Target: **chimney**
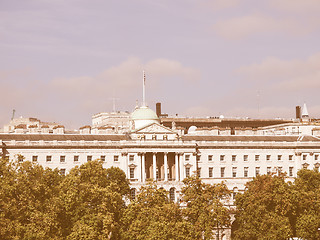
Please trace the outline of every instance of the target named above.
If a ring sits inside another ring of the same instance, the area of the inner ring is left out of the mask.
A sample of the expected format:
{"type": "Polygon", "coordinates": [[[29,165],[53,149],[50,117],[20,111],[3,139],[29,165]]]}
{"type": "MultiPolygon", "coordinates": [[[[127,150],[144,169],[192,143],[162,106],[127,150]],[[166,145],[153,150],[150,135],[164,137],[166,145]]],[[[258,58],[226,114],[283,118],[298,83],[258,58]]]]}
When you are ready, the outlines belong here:
{"type": "Polygon", "coordinates": [[[159,103],[156,103],[156,113],[159,118],[161,115],[161,103],[157,102],[159,103]]]}
{"type": "Polygon", "coordinates": [[[301,106],[296,106],[296,119],[301,119],[301,106]]]}

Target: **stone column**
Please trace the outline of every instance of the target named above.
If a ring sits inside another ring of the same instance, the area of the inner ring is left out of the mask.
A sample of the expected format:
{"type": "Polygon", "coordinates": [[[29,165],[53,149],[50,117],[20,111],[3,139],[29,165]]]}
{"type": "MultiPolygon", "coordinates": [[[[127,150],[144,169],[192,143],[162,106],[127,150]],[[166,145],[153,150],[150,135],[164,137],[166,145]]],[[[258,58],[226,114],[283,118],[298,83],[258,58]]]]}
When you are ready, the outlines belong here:
{"type": "Polygon", "coordinates": [[[175,181],[179,181],[179,153],[175,153],[175,181]]]}
{"type": "Polygon", "coordinates": [[[156,178],[156,167],[157,169],[156,160],[156,154],[154,151],[153,156],[153,178],[156,182],[157,179],[156,178]]]}
{"type": "Polygon", "coordinates": [[[146,178],[145,163],[145,153],[141,153],[141,164],[142,168],[141,166],[142,172],[142,182],[145,182],[146,178]]]}
{"type": "Polygon", "coordinates": [[[180,153],[179,156],[179,164],[180,176],[179,178],[181,182],[184,178],[184,170],[185,172],[184,167],[184,163],[183,165],[184,161],[184,153],[180,153]]]}
{"type": "Polygon", "coordinates": [[[166,152],[164,152],[164,176],[165,174],[164,179],[164,181],[168,181],[168,153],[166,152]]]}

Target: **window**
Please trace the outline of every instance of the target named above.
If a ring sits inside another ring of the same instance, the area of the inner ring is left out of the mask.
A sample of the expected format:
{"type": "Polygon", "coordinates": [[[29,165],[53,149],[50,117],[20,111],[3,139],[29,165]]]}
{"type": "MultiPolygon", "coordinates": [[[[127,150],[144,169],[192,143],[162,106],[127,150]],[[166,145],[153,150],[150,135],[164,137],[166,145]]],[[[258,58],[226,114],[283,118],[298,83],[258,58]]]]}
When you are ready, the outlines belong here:
{"type": "Polygon", "coordinates": [[[260,155],[255,155],[255,161],[259,161],[260,159],[260,155]]]}
{"type": "Polygon", "coordinates": [[[129,161],[134,161],[134,155],[129,155],[129,161]]]}
{"type": "Polygon", "coordinates": [[[197,172],[198,177],[201,177],[201,169],[202,168],[198,167],[197,172]]]}
{"type": "Polygon", "coordinates": [[[134,179],[134,168],[130,168],[130,178],[133,179],[134,179]]]}
{"type": "Polygon", "coordinates": [[[307,160],[307,155],[303,155],[303,160],[307,160]]]}
{"type": "Polygon", "coordinates": [[[65,162],[65,156],[63,155],[61,156],[60,157],[60,162],[63,163],[65,162]]]}
{"type": "Polygon", "coordinates": [[[237,155],[236,157],[236,155],[232,155],[232,161],[235,162],[236,160],[237,155]]]}
{"type": "Polygon", "coordinates": [[[212,178],[213,176],[213,167],[209,167],[209,178],[212,178]]]}
{"type": "Polygon", "coordinates": [[[213,160],[213,156],[212,155],[208,155],[208,161],[212,161],[213,160]]]}
{"type": "Polygon", "coordinates": [[[37,162],[38,160],[38,156],[32,156],[32,160],[33,162],[37,162]]]}
{"type": "Polygon", "coordinates": [[[167,135],[163,135],[163,140],[167,140],[168,138],[168,136],[167,135]]]}
{"type": "Polygon", "coordinates": [[[65,175],[66,171],[66,169],[60,169],[60,173],[61,175],[65,175]]]}
{"type": "Polygon", "coordinates": [[[222,178],[225,177],[225,167],[221,167],[220,173],[222,178]]]}
{"type": "Polygon", "coordinates": [[[267,174],[271,174],[271,167],[267,167],[267,174]]]}
{"type": "Polygon", "coordinates": [[[233,167],[232,170],[232,177],[237,177],[237,167],[233,167]]]}
{"type": "Polygon", "coordinates": [[[136,193],[136,189],[135,188],[131,188],[133,189],[130,189],[130,196],[133,201],[135,198],[136,193]]]}
{"type": "Polygon", "coordinates": [[[114,155],[114,161],[117,162],[118,162],[119,158],[119,156],[118,155],[114,155]]]}
{"type": "Polygon", "coordinates": [[[224,161],[225,159],[225,155],[220,155],[220,161],[224,161]]]}
{"type": "Polygon", "coordinates": [[[289,167],[289,176],[292,177],[293,175],[293,170],[294,168],[293,167],[289,167]]]}
{"type": "Polygon", "coordinates": [[[248,161],[248,155],[244,155],[243,158],[244,161],[248,161]]]}
{"type": "Polygon", "coordinates": [[[196,155],[196,161],[200,161],[201,160],[201,156],[200,155],[196,155]]]}
{"type": "Polygon", "coordinates": [[[248,177],[248,167],[244,167],[244,177],[248,177]]]}
{"type": "Polygon", "coordinates": [[[186,167],[185,169],[186,177],[190,177],[190,167],[186,167]]]}
{"type": "Polygon", "coordinates": [[[152,135],[152,140],[156,140],[157,138],[157,136],[156,135],[152,135]]]}
{"type": "Polygon", "coordinates": [[[87,158],[88,163],[90,161],[92,161],[92,155],[88,155],[87,158]]]}
{"type": "Polygon", "coordinates": [[[289,161],[292,161],[293,159],[293,155],[289,155],[289,161]]]}
{"type": "Polygon", "coordinates": [[[79,156],[78,155],[74,155],[74,162],[78,162],[79,160],[79,156]]]}
{"type": "Polygon", "coordinates": [[[156,178],[157,180],[160,179],[159,174],[159,170],[157,166],[156,171],[156,178]]]}
{"type": "Polygon", "coordinates": [[[48,155],[47,157],[46,155],[46,162],[51,162],[52,160],[52,156],[48,155]]]}
{"type": "Polygon", "coordinates": [[[269,161],[271,160],[271,155],[266,155],[266,160],[269,161]]]}
{"type": "Polygon", "coordinates": [[[314,156],[315,161],[318,161],[319,160],[319,156],[320,155],[316,154],[314,156]]]}
{"type": "Polygon", "coordinates": [[[278,161],[281,161],[282,159],[282,155],[278,155],[278,161]]]}
{"type": "Polygon", "coordinates": [[[101,155],[100,158],[101,161],[105,162],[106,155],[105,157],[105,155],[101,155]]]}
{"type": "Polygon", "coordinates": [[[169,193],[170,201],[174,202],[175,200],[175,188],[170,188],[169,193]]]}
{"type": "Polygon", "coordinates": [[[277,170],[278,168],[278,173],[281,173],[282,171],[282,167],[278,167],[277,170]]]}
{"type": "Polygon", "coordinates": [[[255,174],[256,176],[260,175],[260,167],[256,167],[255,170],[255,174]]]}
{"type": "Polygon", "coordinates": [[[186,155],[185,156],[185,161],[189,161],[190,159],[190,155],[188,154],[186,155]]]}

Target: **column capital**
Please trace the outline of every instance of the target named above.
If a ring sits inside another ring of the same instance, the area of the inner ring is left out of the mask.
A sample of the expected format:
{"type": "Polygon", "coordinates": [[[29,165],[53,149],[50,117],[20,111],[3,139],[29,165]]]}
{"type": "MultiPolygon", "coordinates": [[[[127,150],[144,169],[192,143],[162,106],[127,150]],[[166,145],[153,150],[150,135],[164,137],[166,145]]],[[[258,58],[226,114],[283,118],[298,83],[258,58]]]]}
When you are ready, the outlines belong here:
{"type": "Polygon", "coordinates": [[[146,154],[145,152],[138,152],[138,156],[142,156],[146,154]]]}
{"type": "Polygon", "coordinates": [[[127,156],[128,154],[128,152],[122,152],[121,155],[123,156],[127,156]]]}

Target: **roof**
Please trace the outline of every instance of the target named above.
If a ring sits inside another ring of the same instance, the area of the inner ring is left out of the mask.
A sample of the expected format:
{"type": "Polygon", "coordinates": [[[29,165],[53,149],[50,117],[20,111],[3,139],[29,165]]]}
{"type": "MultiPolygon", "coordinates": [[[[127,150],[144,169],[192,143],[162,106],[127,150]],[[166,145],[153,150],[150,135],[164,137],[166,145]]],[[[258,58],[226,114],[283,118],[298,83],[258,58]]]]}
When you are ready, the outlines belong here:
{"type": "Polygon", "coordinates": [[[143,106],[143,107],[138,108],[131,114],[131,118],[134,120],[159,120],[159,119],[156,113],[151,109],[147,107],[143,106]]]}
{"type": "Polygon", "coordinates": [[[53,140],[62,141],[82,141],[80,140],[89,141],[107,141],[111,140],[112,141],[118,141],[127,139],[128,138],[124,135],[106,135],[102,134],[96,135],[90,134],[86,135],[82,134],[0,134],[0,140],[5,141],[15,140],[16,141],[24,141],[28,140],[33,141],[41,141],[39,140],[48,141],[55,141],[53,140]]]}
{"type": "Polygon", "coordinates": [[[320,140],[319,138],[311,136],[240,136],[231,135],[227,136],[182,136],[182,140],[187,141],[238,141],[242,141],[246,142],[252,141],[273,142],[293,142],[297,141],[304,142],[314,141],[319,142],[320,140]]]}

